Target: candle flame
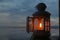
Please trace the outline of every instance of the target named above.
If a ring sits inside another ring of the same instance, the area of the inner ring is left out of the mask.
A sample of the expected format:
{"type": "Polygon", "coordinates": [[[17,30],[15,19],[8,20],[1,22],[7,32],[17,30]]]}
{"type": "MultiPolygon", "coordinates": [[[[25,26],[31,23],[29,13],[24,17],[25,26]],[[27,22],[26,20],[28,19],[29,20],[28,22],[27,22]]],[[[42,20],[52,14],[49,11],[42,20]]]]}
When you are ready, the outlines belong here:
{"type": "Polygon", "coordinates": [[[42,23],[40,23],[40,29],[42,27],[42,23]]]}

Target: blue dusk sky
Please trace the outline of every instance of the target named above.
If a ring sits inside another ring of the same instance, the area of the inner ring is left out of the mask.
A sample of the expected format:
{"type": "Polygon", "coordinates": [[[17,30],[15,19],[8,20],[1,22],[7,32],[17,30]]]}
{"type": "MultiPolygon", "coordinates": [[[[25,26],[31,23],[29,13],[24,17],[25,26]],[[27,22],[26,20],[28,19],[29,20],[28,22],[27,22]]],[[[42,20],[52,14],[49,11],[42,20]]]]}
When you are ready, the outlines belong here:
{"type": "Polygon", "coordinates": [[[37,4],[42,2],[46,4],[47,6],[46,12],[47,11],[49,11],[51,14],[51,26],[58,26],[59,22],[59,18],[58,9],[58,0],[0,0],[0,26],[21,26],[19,27],[24,26],[26,26],[26,17],[29,16],[30,16],[36,11],[38,10],[34,7],[37,5],[37,4]]]}

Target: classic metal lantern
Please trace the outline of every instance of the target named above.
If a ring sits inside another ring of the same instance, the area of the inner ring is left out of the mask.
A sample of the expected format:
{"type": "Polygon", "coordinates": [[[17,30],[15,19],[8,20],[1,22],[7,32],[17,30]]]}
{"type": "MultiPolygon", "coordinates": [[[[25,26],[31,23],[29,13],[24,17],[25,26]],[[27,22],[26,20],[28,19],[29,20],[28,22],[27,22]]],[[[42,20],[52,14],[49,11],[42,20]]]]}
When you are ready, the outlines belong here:
{"type": "Polygon", "coordinates": [[[38,11],[34,13],[31,17],[29,16],[27,17],[27,27],[26,27],[26,30],[29,33],[29,32],[33,32],[34,37],[40,36],[39,37],[41,36],[43,37],[43,36],[50,36],[50,15],[51,15],[49,12],[45,11],[46,8],[47,6],[44,3],[41,3],[36,6],[37,7],[38,11]],[[41,35],[39,36],[39,35],[41,35]]]}

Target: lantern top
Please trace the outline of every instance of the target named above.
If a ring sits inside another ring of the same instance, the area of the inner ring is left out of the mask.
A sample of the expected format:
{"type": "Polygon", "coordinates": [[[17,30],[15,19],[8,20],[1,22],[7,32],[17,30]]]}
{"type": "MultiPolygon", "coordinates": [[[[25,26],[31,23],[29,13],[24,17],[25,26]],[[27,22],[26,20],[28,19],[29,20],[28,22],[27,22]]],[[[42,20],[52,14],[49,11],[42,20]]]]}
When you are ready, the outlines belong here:
{"type": "Polygon", "coordinates": [[[45,10],[47,7],[45,3],[38,3],[40,4],[36,5],[36,7],[38,10],[39,11],[45,11],[45,10]]]}
{"type": "Polygon", "coordinates": [[[48,7],[44,4],[46,3],[40,3],[36,6],[38,10],[38,11],[33,14],[33,16],[40,16],[49,17],[51,14],[47,11],[44,10],[48,7]]]}

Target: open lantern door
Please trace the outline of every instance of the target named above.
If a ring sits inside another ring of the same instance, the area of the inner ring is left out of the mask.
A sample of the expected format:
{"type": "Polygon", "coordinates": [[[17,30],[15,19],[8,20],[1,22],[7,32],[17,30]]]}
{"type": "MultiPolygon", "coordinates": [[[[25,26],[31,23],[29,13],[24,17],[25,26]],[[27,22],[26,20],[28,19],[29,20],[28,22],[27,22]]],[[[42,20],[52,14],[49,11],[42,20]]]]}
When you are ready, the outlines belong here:
{"type": "Polygon", "coordinates": [[[28,33],[31,32],[33,32],[33,17],[27,17],[27,25],[26,29],[28,33]]]}

